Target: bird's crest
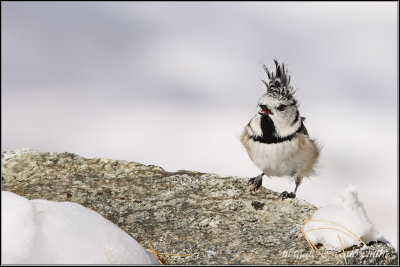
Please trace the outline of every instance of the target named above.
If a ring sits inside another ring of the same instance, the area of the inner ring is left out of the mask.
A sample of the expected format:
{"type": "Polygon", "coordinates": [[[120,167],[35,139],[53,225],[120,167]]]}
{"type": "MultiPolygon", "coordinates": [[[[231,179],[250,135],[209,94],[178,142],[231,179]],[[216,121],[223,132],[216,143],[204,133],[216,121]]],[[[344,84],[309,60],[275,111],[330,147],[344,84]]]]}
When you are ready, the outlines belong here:
{"type": "Polygon", "coordinates": [[[266,85],[267,89],[267,95],[279,99],[285,99],[289,100],[292,99],[295,92],[293,87],[290,83],[290,75],[282,62],[281,66],[275,58],[274,60],[276,68],[275,74],[273,71],[270,72],[263,62],[261,63],[263,68],[268,76],[268,81],[261,80],[266,85]]]}

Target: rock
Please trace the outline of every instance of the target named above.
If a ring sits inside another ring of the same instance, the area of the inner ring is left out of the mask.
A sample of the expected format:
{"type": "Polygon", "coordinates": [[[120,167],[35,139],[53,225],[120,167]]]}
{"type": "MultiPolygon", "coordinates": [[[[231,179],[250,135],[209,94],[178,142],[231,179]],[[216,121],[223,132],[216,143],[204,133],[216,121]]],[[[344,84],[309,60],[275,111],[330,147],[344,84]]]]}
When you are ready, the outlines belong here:
{"type": "Polygon", "coordinates": [[[14,152],[2,150],[2,190],[9,191],[30,199],[45,199],[55,201],[72,201],[94,210],[113,222],[139,242],[145,248],[153,247],[162,261],[171,264],[342,264],[346,261],[350,264],[397,264],[398,259],[396,250],[385,243],[374,243],[365,248],[354,248],[346,250],[345,254],[328,251],[321,246],[317,252],[314,252],[299,229],[316,208],[303,200],[299,199],[281,199],[278,193],[261,187],[256,193],[251,193],[247,184],[248,178],[227,177],[191,171],[167,172],[160,167],[151,165],[147,166],[139,163],[98,158],[88,159],[69,153],[43,153],[32,150],[14,152]]]}

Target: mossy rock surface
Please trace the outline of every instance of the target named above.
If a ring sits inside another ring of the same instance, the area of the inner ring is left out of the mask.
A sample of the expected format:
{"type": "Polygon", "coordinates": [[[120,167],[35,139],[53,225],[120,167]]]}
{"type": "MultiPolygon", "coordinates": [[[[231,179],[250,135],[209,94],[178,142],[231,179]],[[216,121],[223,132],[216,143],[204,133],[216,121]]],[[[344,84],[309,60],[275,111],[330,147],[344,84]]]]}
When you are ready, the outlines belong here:
{"type": "Polygon", "coordinates": [[[29,199],[43,199],[55,201],[72,201],[94,210],[113,222],[147,248],[151,246],[170,264],[344,264],[344,255],[348,264],[398,264],[397,252],[386,244],[380,243],[371,244],[368,248],[353,248],[341,253],[332,252],[320,247],[320,253],[314,252],[299,229],[312,212],[317,208],[301,199],[281,199],[278,193],[261,187],[256,193],[249,192],[248,178],[226,177],[192,171],[168,172],[157,166],[148,166],[134,162],[98,158],[89,159],[70,153],[44,153],[28,149],[22,153],[2,150],[2,190],[13,192],[29,199]]]}

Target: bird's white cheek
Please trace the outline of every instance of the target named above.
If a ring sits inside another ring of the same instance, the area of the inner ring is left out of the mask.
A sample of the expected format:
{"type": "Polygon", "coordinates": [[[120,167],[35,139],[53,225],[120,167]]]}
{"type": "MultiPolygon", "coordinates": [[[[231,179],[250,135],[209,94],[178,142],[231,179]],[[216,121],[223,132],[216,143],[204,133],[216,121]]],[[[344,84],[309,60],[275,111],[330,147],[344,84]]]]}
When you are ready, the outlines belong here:
{"type": "Polygon", "coordinates": [[[263,135],[262,130],[260,124],[261,126],[261,115],[257,114],[253,117],[253,118],[250,123],[250,126],[253,131],[253,134],[256,136],[261,136],[263,135]]]}
{"type": "Polygon", "coordinates": [[[274,121],[276,132],[279,137],[285,137],[295,133],[300,126],[301,122],[301,120],[299,120],[293,125],[288,125],[287,122],[282,122],[277,120],[275,121],[274,121]]]}

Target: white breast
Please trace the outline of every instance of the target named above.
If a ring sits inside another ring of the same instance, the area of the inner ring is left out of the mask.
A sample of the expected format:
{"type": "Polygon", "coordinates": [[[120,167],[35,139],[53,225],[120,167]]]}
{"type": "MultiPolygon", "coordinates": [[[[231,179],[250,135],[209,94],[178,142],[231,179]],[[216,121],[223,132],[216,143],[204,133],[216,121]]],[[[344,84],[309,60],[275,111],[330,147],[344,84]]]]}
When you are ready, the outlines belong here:
{"type": "Polygon", "coordinates": [[[297,161],[295,155],[297,154],[299,148],[298,143],[295,138],[290,141],[286,141],[281,143],[273,144],[266,144],[249,140],[248,147],[249,156],[252,160],[266,175],[271,176],[288,176],[296,169],[297,161]]]}
{"type": "Polygon", "coordinates": [[[290,176],[293,178],[295,172],[297,177],[309,177],[315,173],[315,167],[318,161],[321,148],[315,140],[309,139],[307,135],[301,134],[297,134],[292,140],[274,144],[267,144],[255,141],[251,137],[254,132],[247,124],[241,136],[241,141],[246,149],[252,161],[268,176],[290,176]]]}

